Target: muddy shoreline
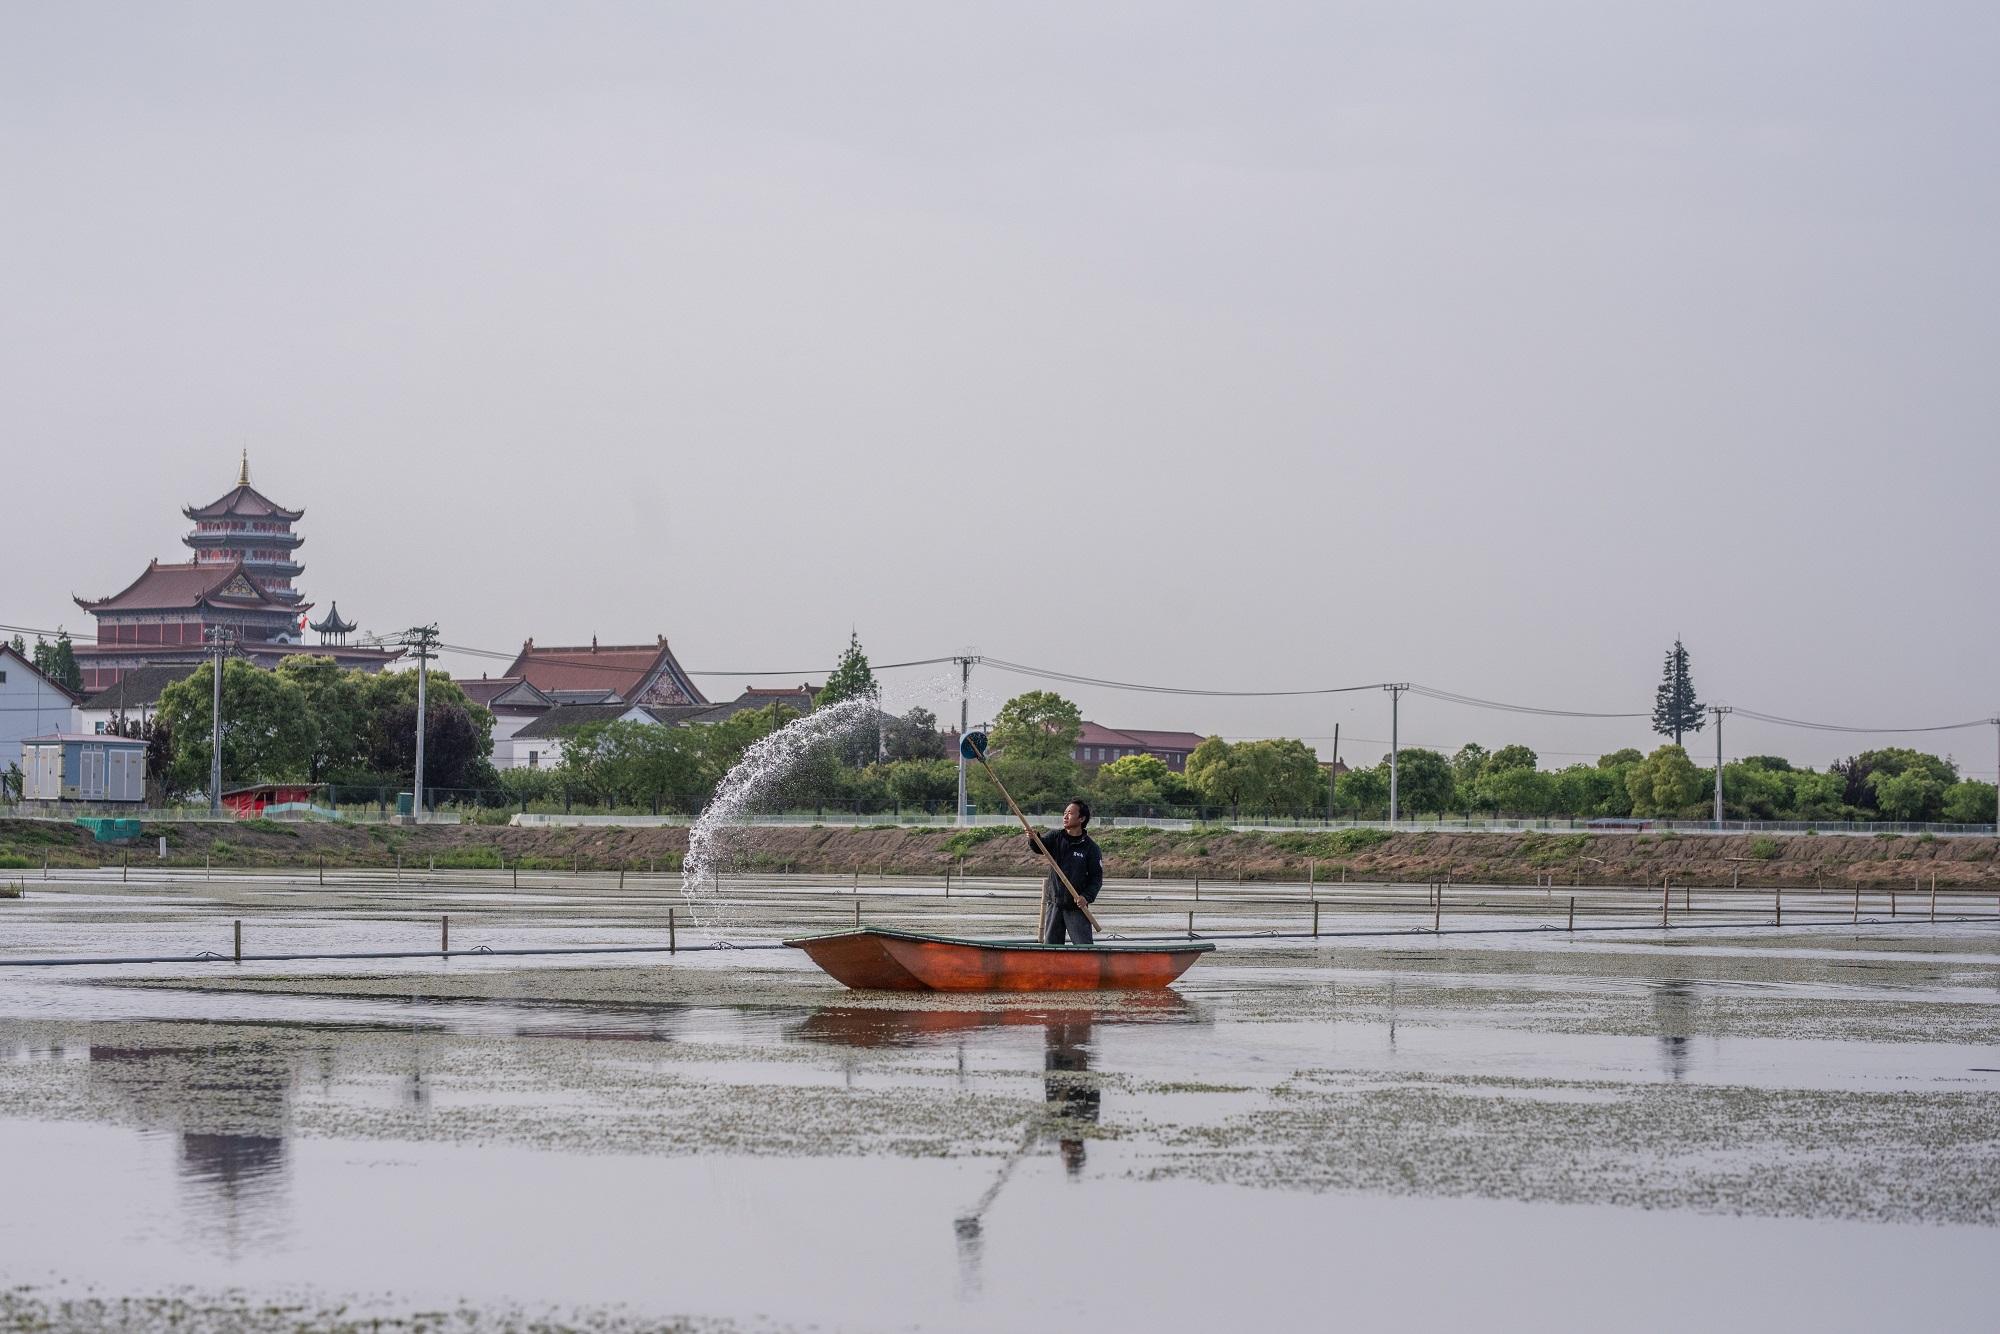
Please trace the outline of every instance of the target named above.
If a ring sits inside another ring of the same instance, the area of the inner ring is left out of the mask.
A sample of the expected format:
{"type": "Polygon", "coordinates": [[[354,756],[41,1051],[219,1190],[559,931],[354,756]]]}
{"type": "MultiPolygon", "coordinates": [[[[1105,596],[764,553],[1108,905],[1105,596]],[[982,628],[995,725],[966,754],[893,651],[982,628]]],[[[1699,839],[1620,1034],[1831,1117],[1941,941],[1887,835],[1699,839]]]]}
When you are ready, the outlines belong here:
{"type": "MultiPolygon", "coordinates": [[[[2000,888],[2000,840],[1979,837],[1541,833],[1439,833],[1378,831],[1214,832],[1112,827],[1097,831],[1110,877],[1263,881],[1413,880],[1655,886],[1664,880],[1701,885],[1919,887],[2000,888]]],[[[0,818],[0,877],[51,867],[160,864],[159,838],[166,838],[165,865],[258,868],[434,866],[440,869],[632,871],[677,869],[687,846],[687,828],[523,828],[475,825],[409,827],[248,821],[234,824],[147,824],[140,842],[127,846],[98,844],[87,830],[65,822],[0,818]]],[[[1035,863],[1019,837],[994,828],[812,827],[749,827],[735,835],[738,867],[763,872],[1013,876],[1032,874],[1035,863]]]]}

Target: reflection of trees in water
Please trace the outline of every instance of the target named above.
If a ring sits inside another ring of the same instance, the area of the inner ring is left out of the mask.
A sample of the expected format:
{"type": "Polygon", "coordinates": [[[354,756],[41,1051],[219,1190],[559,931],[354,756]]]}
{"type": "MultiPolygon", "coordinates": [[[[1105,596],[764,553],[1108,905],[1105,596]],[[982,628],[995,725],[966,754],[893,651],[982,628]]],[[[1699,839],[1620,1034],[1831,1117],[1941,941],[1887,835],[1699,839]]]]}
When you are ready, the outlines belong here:
{"type": "Polygon", "coordinates": [[[1680,1081],[1688,1071],[1691,1055],[1691,1038],[1695,992],[1694,985],[1688,978],[1665,979],[1652,987],[1656,1034],[1660,1049],[1662,1068],[1671,1080],[1680,1081]]]}
{"type": "Polygon", "coordinates": [[[92,1085],[132,1111],[142,1123],[173,1126],[179,1131],[177,1164],[188,1220],[197,1231],[212,1235],[232,1259],[281,1230],[286,1207],[287,1129],[292,1091],[309,1052],[252,1042],[198,1045],[114,1046],[94,1043],[90,1050],[92,1085]]]}

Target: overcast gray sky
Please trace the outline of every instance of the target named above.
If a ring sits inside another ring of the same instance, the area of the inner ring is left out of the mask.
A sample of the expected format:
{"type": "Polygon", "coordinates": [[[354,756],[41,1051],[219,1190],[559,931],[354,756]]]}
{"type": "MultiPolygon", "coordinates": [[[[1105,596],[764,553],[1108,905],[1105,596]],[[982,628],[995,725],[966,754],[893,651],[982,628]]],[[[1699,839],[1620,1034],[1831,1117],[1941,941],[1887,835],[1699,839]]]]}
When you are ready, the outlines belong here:
{"type": "MultiPolygon", "coordinates": [[[[826,669],[855,625],[878,662],[976,650],[1104,678],[1245,690],[1407,679],[1493,699],[1589,710],[1647,710],[1666,647],[1685,637],[1703,696],[1791,717],[1875,726],[1946,722],[2000,713],[1995,538],[1999,6],[1980,4],[1144,4],[9,5],[0,11],[0,405],[7,520],[0,621],[90,628],[68,595],[114,592],[154,557],[182,559],[180,506],[222,493],[247,445],[257,485],[305,515],[302,589],[378,630],[434,619],[452,644],[669,638],[691,669],[826,669]]],[[[1344,758],[1373,760],[1389,734],[1385,695],[1231,701],[1072,689],[1105,724],[1323,738],[1341,723],[1344,758]]],[[[1653,740],[1643,723],[1544,719],[1405,699],[1406,743],[1529,742],[1550,762],[1653,740]]],[[[1877,741],[1730,722],[1729,754],[1775,751],[1817,764],[1877,741]]],[[[1913,739],[1994,773],[1992,728],[1913,739]]],[[[989,702],[1032,683],[983,671],[989,702]]]]}

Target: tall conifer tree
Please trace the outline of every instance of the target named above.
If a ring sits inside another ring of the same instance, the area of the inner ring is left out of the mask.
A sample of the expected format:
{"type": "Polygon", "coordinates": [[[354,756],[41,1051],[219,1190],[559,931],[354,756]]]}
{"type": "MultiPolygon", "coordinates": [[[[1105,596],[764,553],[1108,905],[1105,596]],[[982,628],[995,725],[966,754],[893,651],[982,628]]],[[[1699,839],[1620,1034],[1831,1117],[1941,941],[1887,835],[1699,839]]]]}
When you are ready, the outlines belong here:
{"type": "Polygon", "coordinates": [[[1673,647],[1666,655],[1663,679],[1656,692],[1656,701],[1652,720],[1653,728],[1658,734],[1671,736],[1677,746],[1681,745],[1684,732],[1700,732],[1705,725],[1705,716],[1692,684],[1688,652],[1678,637],[1673,647]]]}

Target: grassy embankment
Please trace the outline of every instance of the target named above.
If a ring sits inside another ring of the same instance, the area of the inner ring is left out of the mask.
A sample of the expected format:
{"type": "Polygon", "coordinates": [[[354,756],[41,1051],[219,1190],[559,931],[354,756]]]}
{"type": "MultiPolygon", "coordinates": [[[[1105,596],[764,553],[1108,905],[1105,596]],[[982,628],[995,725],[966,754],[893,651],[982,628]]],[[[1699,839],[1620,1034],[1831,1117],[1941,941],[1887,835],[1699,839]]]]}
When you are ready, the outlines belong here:
{"type": "MultiPolygon", "coordinates": [[[[1098,831],[1110,876],[1252,881],[1435,880],[1659,885],[1662,876],[1693,884],[1889,886],[1936,877],[1941,886],[2000,886],[2000,844],[1988,838],[1626,834],[1389,833],[1379,830],[1277,832],[1177,831],[1115,827],[1098,831]]],[[[86,829],[64,822],[0,819],[0,871],[116,864],[128,854],[134,866],[159,864],[158,839],[165,836],[169,867],[260,868],[434,866],[440,869],[677,871],[686,848],[686,828],[543,828],[297,824],[255,820],[228,824],[148,824],[141,841],[126,849],[96,844],[86,829]]],[[[739,866],[746,871],[941,875],[948,866],[973,875],[1029,875],[1034,867],[1019,835],[994,826],[969,831],[847,826],[759,828],[744,831],[739,866]]]]}

